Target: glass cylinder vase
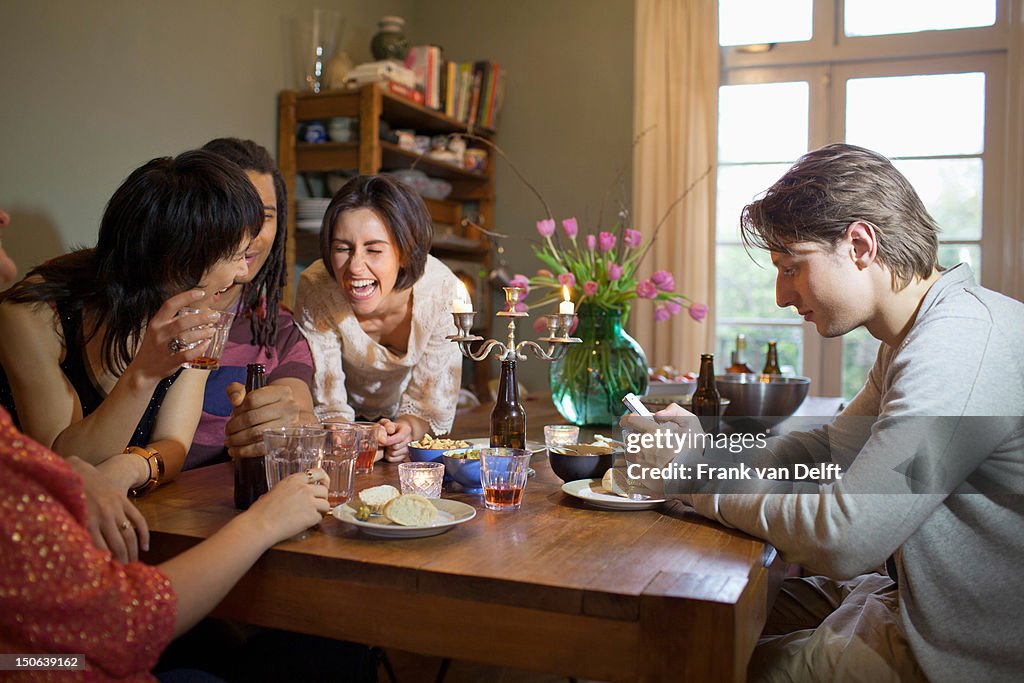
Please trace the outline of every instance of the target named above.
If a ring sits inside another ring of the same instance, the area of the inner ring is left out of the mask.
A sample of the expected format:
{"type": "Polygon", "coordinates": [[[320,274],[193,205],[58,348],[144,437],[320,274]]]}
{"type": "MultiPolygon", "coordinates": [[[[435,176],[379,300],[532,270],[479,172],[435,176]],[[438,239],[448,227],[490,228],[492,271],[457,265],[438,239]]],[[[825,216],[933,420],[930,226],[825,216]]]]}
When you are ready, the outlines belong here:
{"type": "Polygon", "coordinates": [[[621,400],[629,391],[639,395],[645,394],[648,384],[648,369],[646,357],[639,343],[623,330],[623,309],[619,307],[605,308],[583,305],[577,311],[578,325],[573,334],[582,339],[582,343],[569,345],[566,354],[550,366],[550,382],[554,404],[564,418],[575,425],[609,426],[615,423],[627,411],[621,400]]]}

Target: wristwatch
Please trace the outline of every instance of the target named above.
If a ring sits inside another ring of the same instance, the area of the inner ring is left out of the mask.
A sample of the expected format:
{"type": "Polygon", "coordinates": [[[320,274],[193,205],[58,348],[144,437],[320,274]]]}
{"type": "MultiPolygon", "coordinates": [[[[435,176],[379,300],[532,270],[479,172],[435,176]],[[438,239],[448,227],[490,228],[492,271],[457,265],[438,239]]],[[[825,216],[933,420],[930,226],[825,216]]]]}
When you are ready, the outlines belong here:
{"type": "Polygon", "coordinates": [[[131,496],[136,497],[144,494],[155,488],[163,477],[165,472],[165,467],[164,462],[158,451],[154,449],[135,446],[128,446],[124,452],[134,454],[146,460],[149,470],[149,477],[142,485],[130,488],[129,493],[131,496]]]}

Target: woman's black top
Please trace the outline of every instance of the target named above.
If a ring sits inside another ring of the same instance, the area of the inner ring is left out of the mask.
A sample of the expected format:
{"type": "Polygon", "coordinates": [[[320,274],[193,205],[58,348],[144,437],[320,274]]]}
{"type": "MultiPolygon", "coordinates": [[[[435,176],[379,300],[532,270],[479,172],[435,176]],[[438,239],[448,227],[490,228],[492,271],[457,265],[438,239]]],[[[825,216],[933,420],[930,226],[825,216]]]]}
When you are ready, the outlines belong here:
{"type": "MultiPolygon", "coordinates": [[[[83,417],[87,416],[97,409],[105,398],[90,376],[85,355],[85,341],[83,333],[82,312],[78,310],[72,310],[66,301],[58,301],[56,305],[65,342],[65,358],[60,367],[77,394],[82,408],[83,417]]],[[[172,375],[161,380],[156,387],[145,412],[138,424],[128,445],[133,446],[146,446],[150,441],[157,415],[168,390],[181,372],[180,369],[172,375]]],[[[10,413],[15,425],[20,426],[8,377],[0,366],[0,404],[10,413]]]]}

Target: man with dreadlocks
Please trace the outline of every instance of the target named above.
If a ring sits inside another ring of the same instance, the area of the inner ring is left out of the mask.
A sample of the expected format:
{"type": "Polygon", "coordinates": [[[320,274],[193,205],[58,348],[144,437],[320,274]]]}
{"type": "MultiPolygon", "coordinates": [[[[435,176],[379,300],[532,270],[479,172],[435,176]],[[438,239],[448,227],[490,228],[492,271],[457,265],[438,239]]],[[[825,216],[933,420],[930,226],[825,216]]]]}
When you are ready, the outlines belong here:
{"type": "Polygon", "coordinates": [[[218,308],[235,312],[236,317],[218,370],[212,372],[207,382],[201,420],[185,464],[185,469],[226,461],[227,457],[247,457],[263,455],[262,431],[269,428],[316,422],[309,385],[313,375],[313,364],[308,344],[296,327],[291,314],[280,302],[287,275],[285,260],[287,197],[284,182],[268,151],[252,141],[233,138],[220,138],[208,142],[202,149],[218,154],[240,166],[256,188],[263,204],[264,220],[262,227],[246,252],[247,274],[222,295],[218,308]],[[250,363],[263,363],[266,367],[268,386],[247,396],[244,390],[246,367],[250,363]]]}

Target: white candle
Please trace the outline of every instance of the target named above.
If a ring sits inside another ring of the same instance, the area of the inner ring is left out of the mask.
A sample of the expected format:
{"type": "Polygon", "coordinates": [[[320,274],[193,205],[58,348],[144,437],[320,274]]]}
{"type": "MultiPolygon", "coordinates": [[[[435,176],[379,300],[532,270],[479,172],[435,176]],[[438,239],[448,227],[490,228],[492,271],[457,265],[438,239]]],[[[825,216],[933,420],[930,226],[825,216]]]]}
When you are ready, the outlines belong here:
{"type": "Polygon", "coordinates": [[[460,289],[452,303],[452,309],[453,313],[473,313],[473,308],[472,303],[467,289],[464,283],[460,281],[460,289]]]}
{"type": "Polygon", "coordinates": [[[559,305],[559,314],[568,315],[574,315],[574,304],[570,299],[569,289],[567,285],[563,285],[563,300],[559,305]]]}

